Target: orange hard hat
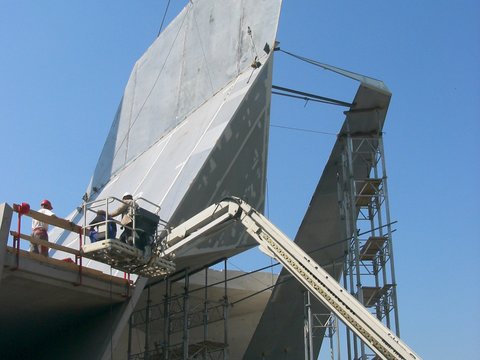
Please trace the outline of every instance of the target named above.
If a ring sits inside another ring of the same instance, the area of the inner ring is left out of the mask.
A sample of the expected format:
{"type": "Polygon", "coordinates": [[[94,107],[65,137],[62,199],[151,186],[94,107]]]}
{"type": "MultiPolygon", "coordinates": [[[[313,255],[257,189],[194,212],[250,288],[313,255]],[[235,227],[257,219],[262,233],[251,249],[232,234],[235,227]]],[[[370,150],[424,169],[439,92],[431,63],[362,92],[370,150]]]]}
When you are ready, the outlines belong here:
{"type": "Polygon", "coordinates": [[[51,201],[44,199],[46,200],[42,200],[41,205],[42,206],[50,210],[54,209],[53,208],[50,202],[51,201]]]}

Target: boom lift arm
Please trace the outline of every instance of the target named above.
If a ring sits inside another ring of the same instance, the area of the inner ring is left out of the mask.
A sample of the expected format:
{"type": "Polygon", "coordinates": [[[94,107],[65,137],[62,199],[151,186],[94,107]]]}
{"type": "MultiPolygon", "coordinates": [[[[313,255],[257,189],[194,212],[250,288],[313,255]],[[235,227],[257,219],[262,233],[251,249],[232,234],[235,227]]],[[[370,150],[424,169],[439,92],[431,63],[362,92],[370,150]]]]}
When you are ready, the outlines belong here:
{"type": "Polygon", "coordinates": [[[261,250],[281,263],[301,284],[334,313],[366,344],[382,359],[389,359],[420,360],[421,358],[417,355],[376,318],[356,299],[351,295],[306,253],[263,216],[248,204],[237,198],[229,198],[209,207],[173,229],[162,238],[155,250],[155,255],[161,258],[173,260],[176,250],[199,238],[219,230],[232,221],[240,222],[245,228],[249,235],[259,243],[261,250]]]}

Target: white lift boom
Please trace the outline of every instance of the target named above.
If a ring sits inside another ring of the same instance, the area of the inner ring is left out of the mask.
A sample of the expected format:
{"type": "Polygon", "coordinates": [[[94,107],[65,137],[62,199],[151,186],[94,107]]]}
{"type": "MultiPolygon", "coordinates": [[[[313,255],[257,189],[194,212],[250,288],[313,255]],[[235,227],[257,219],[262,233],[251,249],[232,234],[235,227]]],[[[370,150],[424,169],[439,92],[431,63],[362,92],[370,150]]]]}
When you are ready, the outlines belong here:
{"type": "Polygon", "coordinates": [[[173,260],[178,249],[195,240],[222,229],[231,221],[241,222],[249,234],[259,243],[261,250],[278,261],[311,293],[326,306],[369,347],[382,359],[391,359],[420,360],[421,358],[379,321],[356,299],[323,269],[307,254],[261,214],[242,200],[235,198],[230,198],[211,206],[173,229],[161,240],[161,245],[155,249],[156,255],[161,258],[173,260]]]}

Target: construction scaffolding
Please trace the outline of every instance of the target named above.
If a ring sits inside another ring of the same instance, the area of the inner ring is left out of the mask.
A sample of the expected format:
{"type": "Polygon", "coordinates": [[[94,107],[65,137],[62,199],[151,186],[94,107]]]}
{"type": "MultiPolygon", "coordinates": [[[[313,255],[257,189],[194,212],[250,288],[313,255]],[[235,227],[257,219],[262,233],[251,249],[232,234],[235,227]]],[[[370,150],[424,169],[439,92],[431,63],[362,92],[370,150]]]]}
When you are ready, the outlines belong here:
{"type": "MultiPolygon", "coordinates": [[[[263,251],[279,261],[287,270],[294,277],[332,312],[360,339],[366,344],[360,343],[362,351],[365,352],[365,346],[369,346],[375,353],[373,357],[381,359],[421,359],[387,327],[381,320],[389,316],[390,309],[382,316],[379,312],[375,316],[335,281],[330,274],[326,271],[260,213],[240,199],[232,197],[210,206],[171,230],[164,238],[167,249],[163,251],[163,256],[168,256],[181,247],[219,228],[224,229],[226,225],[235,221],[242,224],[249,235],[258,242],[263,251]]],[[[183,315],[183,336],[181,342],[172,341],[171,320],[169,310],[164,312],[165,326],[164,331],[165,351],[157,356],[165,358],[174,358],[173,352],[170,352],[171,343],[178,350],[184,360],[197,357],[189,355],[191,344],[200,346],[198,334],[190,334],[190,299],[188,270],[185,270],[184,279],[185,283],[182,306],[178,313],[183,315]]],[[[227,277],[225,272],[224,302],[225,310],[223,333],[224,337],[224,349],[228,350],[228,316],[227,277]]],[[[148,340],[149,330],[145,331],[146,345],[144,351],[148,354],[150,344],[148,340]]],[[[147,299],[146,319],[149,319],[150,293],[147,299]]],[[[356,283],[361,285],[355,295],[362,294],[361,282],[356,283]]],[[[166,295],[165,307],[169,304],[169,294],[166,295]]],[[[354,336],[354,349],[357,350],[357,340],[354,336]]],[[[204,321],[204,335],[208,324],[204,321]]],[[[228,357],[228,353],[224,352],[223,358],[228,357]]],[[[374,282],[379,283],[377,275],[374,282]]],[[[205,281],[205,289],[209,285],[205,281]]],[[[257,355],[265,356],[263,352],[257,355]]],[[[362,352],[362,358],[366,357],[362,352]]]]}
{"type": "Polygon", "coordinates": [[[175,360],[186,359],[219,360],[228,358],[228,310],[230,305],[227,290],[227,270],[223,281],[224,293],[223,298],[214,300],[209,297],[209,287],[219,284],[209,284],[208,273],[208,268],[205,268],[204,286],[191,288],[190,283],[191,274],[186,270],[179,274],[172,275],[160,283],[155,284],[146,288],[146,307],[132,313],[129,323],[128,360],[175,360]],[[164,285],[163,301],[152,305],[151,294],[151,288],[157,288],[164,285]],[[132,345],[133,332],[141,333],[144,339],[143,344],[140,348],[134,349],[132,345]],[[209,332],[209,324],[216,323],[223,322],[223,334],[209,332]],[[181,293],[172,289],[175,283],[176,289],[183,288],[181,293]],[[196,293],[195,299],[192,293],[196,293]]]}
{"type": "MultiPolygon", "coordinates": [[[[344,286],[353,295],[382,322],[400,336],[399,322],[394,262],[392,242],[392,223],[390,217],[387,184],[387,178],[382,133],[350,133],[347,125],[347,132],[340,137],[343,145],[341,160],[339,164],[337,180],[340,211],[348,244],[345,255],[343,280],[344,286]]],[[[348,359],[375,359],[375,354],[367,348],[347,327],[346,338],[348,359]]]]}
{"type": "Polygon", "coordinates": [[[311,310],[311,292],[305,291],[304,294],[305,309],[304,314],[304,336],[305,360],[315,360],[316,358],[314,352],[314,340],[322,342],[328,338],[330,360],[335,360],[335,356],[339,360],[341,355],[340,346],[340,338],[338,330],[338,319],[332,312],[324,313],[313,313],[311,310]]]}

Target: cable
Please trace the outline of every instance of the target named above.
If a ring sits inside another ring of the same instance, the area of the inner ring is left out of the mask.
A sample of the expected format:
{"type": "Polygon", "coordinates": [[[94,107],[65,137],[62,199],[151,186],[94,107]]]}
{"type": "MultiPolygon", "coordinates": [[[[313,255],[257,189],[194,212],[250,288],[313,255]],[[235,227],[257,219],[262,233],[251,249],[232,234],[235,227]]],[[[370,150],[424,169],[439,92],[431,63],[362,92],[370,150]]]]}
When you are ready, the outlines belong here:
{"type": "Polygon", "coordinates": [[[290,130],[307,132],[314,133],[322,134],[327,135],[337,136],[337,134],[333,133],[319,131],[306,129],[298,128],[283,126],[278,125],[270,124],[270,127],[274,127],[279,128],[290,130]]]}
{"type": "Polygon", "coordinates": [[[255,60],[259,57],[256,48],[253,38],[252,31],[250,27],[248,25],[247,30],[247,32],[250,37],[252,47],[256,56],[255,60]]]}
{"type": "Polygon", "coordinates": [[[284,53],[295,58],[313,65],[324,68],[324,64],[323,64],[319,62],[302,56],[294,54],[290,52],[283,50],[278,47],[274,50],[282,52],[284,53]]]}
{"type": "MultiPolygon", "coordinates": [[[[228,263],[233,267],[243,272],[243,274],[237,276],[232,278],[228,279],[228,281],[233,280],[237,278],[249,275],[251,275],[258,272],[269,269],[272,269],[272,274],[273,272],[273,267],[281,264],[277,262],[278,263],[273,264],[270,260],[271,265],[267,265],[262,268],[247,272],[243,269],[237,265],[231,262],[233,261],[229,260],[228,259],[228,263]]],[[[256,277],[252,277],[255,281],[259,283],[263,286],[267,286],[268,285],[256,277]]]]}
{"type": "Polygon", "coordinates": [[[308,101],[312,101],[322,103],[333,105],[339,105],[326,101],[324,101],[307,97],[297,96],[274,91],[272,91],[272,94],[277,95],[294,98],[304,100],[308,103],[308,101]]]}
{"type": "MultiPolygon", "coordinates": [[[[300,60],[308,63],[322,68],[326,70],[332,70],[332,66],[331,66],[327,64],[321,63],[315,60],[311,59],[298,55],[292,53],[281,49],[278,47],[274,49],[276,50],[274,51],[279,51],[291,56],[300,60]]],[[[350,73],[350,74],[359,76],[360,77],[364,77],[364,75],[363,75],[346,70],[341,69],[337,68],[339,70],[350,73]]],[[[380,81],[381,80],[370,78],[376,81],[380,81]]],[[[351,77],[351,76],[346,75],[346,76],[351,77]]]]}
{"type": "Polygon", "coordinates": [[[163,26],[167,13],[170,3],[170,0],[168,0],[168,2],[162,19],[159,31],[157,35],[157,37],[159,36],[162,30],[163,26]]]}
{"type": "Polygon", "coordinates": [[[254,73],[262,64],[258,61],[259,57],[253,38],[252,31],[250,27],[251,26],[247,26],[247,32],[250,37],[252,49],[253,49],[254,55],[255,56],[253,61],[251,65],[252,69],[251,73],[247,81],[247,84],[251,82],[250,81],[254,73]]]}
{"type": "MultiPolygon", "coordinates": [[[[323,250],[329,247],[337,245],[351,240],[355,236],[350,236],[350,237],[337,241],[319,248],[314,249],[307,252],[306,253],[310,255],[318,251],[323,250]]],[[[365,230],[364,232],[356,234],[358,235],[356,236],[362,236],[372,232],[379,229],[390,226],[398,222],[399,221],[394,221],[389,223],[369,230],[365,230]]],[[[393,230],[392,233],[396,231],[397,230],[393,230]]]]}
{"type": "Polygon", "coordinates": [[[261,294],[261,293],[271,289],[273,289],[277,286],[295,279],[293,276],[282,281],[278,281],[278,282],[274,284],[247,296],[230,303],[231,306],[233,306],[238,303],[246,300],[257,295],[261,294]]]}

